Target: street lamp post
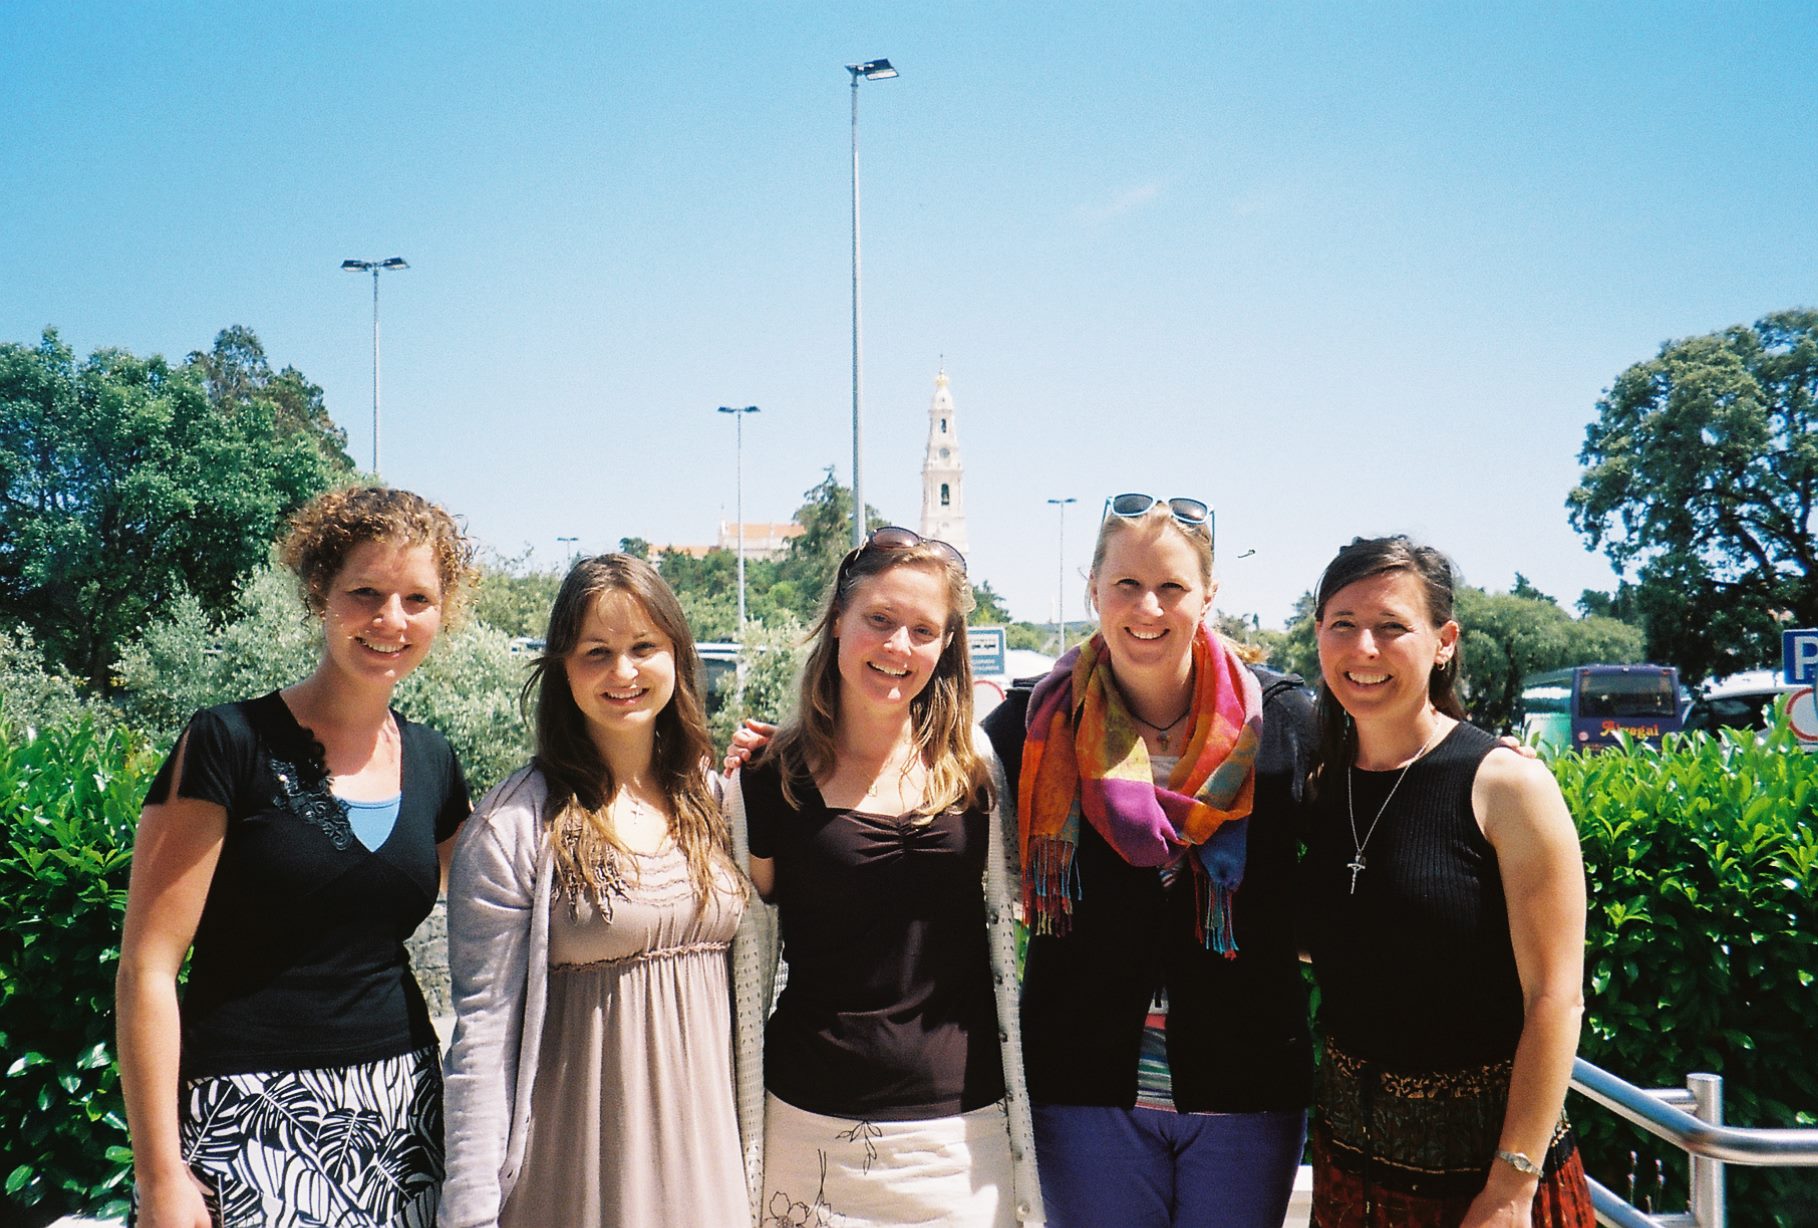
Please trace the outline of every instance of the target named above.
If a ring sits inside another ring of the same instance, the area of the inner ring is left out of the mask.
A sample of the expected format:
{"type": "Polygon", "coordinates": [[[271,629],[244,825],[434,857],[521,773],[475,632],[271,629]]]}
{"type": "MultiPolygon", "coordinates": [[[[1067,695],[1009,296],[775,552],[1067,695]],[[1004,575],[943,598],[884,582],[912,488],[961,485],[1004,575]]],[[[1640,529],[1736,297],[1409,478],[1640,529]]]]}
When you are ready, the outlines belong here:
{"type": "Polygon", "coordinates": [[[1057,602],[1056,613],[1059,635],[1059,655],[1065,654],[1066,648],[1066,621],[1064,617],[1065,568],[1064,561],[1064,518],[1066,505],[1077,502],[1076,497],[1048,498],[1046,503],[1057,507],[1059,514],[1059,560],[1057,574],[1057,602]]]}
{"type": "Polygon", "coordinates": [[[577,536],[566,536],[558,535],[555,539],[559,546],[566,544],[569,548],[567,563],[571,568],[578,554],[578,549],[575,544],[579,541],[577,536]]]}
{"type": "Polygon", "coordinates": [[[742,511],[742,426],[745,416],[761,412],[758,406],[733,407],[721,406],[717,412],[733,415],[735,422],[735,513],[737,531],[737,624],[740,643],[735,672],[736,701],[742,710],[745,666],[744,645],[746,622],[745,538],[742,511]]]}
{"type": "Polygon", "coordinates": [[[852,475],[853,513],[852,543],[855,548],[863,545],[865,537],[865,507],[862,478],[862,362],[860,204],[858,139],[858,88],[860,80],[887,80],[899,75],[886,58],[845,66],[851,77],[852,237],[852,357],[853,379],[852,408],[852,438],[853,452],[852,475]]]}
{"type": "Polygon", "coordinates": [[[401,271],[410,267],[403,258],[395,256],[382,261],[344,260],[341,265],[342,271],[371,272],[373,287],[373,437],[372,443],[373,457],[372,469],[375,477],[380,475],[380,344],[379,321],[379,275],[381,271],[401,271]]]}

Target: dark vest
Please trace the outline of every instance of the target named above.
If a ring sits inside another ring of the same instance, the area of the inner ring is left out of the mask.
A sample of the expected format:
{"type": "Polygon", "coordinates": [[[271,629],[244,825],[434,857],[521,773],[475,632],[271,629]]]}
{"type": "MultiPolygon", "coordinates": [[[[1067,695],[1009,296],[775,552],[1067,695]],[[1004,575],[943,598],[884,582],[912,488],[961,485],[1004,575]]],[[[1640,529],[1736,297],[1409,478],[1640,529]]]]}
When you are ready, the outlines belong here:
{"type": "MultiPolygon", "coordinates": [[[[1081,892],[1067,936],[1031,936],[1022,999],[1023,1048],[1031,1098],[1039,1103],[1131,1107],[1135,1103],[1138,1053],[1149,1006],[1157,990],[1166,988],[1169,1002],[1168,1052],[1175,1104],[1180,1111],[1250,1112],[1304,1108],[1310,1099],[1312,1061],[1306,989],[1298,956],[1292,893],[1301,827],[1300,809],[1314,737],[1311,704],[1296,680],[1255,668],[1264,689],[1264,717],[1245,879],[1234,904],[1238,957],[1229,960],[1205,948],[1195,933],[1193,890],[1184,875],[1176,890],[1165,893],[1157,869],[1129,866],[1085,823],[1076,857],[1081,892]]],[[[1029,690],[1020,686],[983,722],[1014,792],[1020,768],[1029,690]]]]}

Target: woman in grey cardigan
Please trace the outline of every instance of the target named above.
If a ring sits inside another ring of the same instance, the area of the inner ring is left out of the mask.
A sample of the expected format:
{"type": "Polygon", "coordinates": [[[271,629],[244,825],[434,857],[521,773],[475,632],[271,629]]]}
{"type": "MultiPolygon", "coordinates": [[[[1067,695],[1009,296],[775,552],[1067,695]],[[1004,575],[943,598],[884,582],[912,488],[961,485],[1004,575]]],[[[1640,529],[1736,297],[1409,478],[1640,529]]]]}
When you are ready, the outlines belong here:
{"type": "Polygon", "coordinates": [[[570,570],[552,611],[546,647],[524,692],[536,696],[536,758],[485,798],[456,848],[449,897],[450,960],[458,1023],[446,1065],[448,1166],[439,1221],[445,1225],[597,1226],[668,1223],[743,1228],[753,1217],[737,1126],[729,964],[747,895],[707,766],[708,746],[693,640],[674,594],[646,563],[617,554],[581,560],[570,570]]]}

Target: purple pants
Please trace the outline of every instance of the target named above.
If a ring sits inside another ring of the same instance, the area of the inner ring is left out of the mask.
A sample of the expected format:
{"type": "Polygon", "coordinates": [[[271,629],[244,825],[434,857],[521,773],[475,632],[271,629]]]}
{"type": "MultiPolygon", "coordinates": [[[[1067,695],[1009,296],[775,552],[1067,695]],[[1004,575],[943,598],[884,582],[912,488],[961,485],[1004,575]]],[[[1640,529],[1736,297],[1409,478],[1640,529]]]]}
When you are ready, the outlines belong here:
{"type": "Polygon", "coordinates": [[[1306,1137],[1306,1114],[1298,1110],[1235,1114],[1180,1114],[1153,1109],[1035,1104],[1033,1119],[1040,1184],[1051,1228],[1281,1228],[1306,1137]]]}

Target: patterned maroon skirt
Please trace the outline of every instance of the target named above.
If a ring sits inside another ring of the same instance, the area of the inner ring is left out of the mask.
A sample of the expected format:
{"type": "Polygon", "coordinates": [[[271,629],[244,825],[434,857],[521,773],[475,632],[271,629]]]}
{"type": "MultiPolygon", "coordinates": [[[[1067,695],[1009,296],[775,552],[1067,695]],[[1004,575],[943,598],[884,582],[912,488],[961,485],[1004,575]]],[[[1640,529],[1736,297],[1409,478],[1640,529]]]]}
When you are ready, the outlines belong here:
{"type": "MultiPolygon", "coordinates": [[[[1328,1039],[1321,1068],[1312,1143],[1313,1228],[1455,1228],[1487,1180],[1503,1121],[1512,1061],[1448,1071],[1409,1073],[1392,1071],[1348,1054],[1328,1039]]],[[[1563,1114],[1546,1155],[1532,1218],[1533,1228],[1596,1228],[1589,1188],[1573,1134],[1563,1114]]]]}

